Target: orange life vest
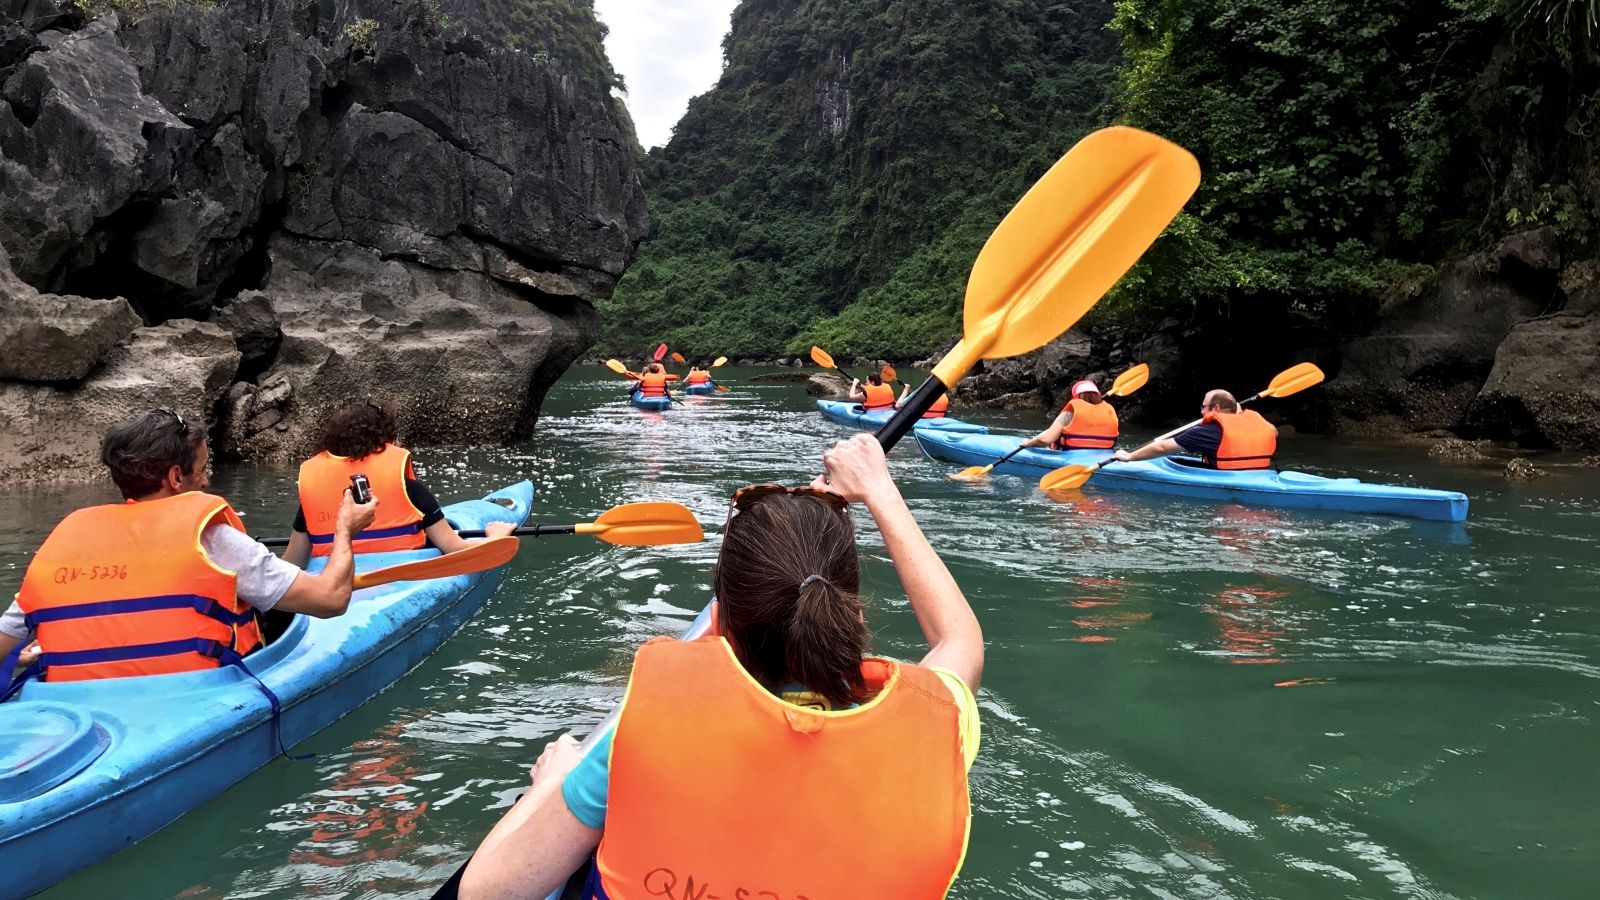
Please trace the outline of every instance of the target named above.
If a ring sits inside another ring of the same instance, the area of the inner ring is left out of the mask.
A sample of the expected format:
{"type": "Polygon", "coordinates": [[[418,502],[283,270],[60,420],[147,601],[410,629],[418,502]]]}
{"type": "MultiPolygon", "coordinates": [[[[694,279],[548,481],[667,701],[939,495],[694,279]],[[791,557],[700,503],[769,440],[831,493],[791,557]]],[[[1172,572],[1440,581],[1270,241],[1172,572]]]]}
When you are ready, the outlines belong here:
{"type": "Polygon", "coordinates": [[[337,519],[344,492],[350,485],[350,477],[358,473],[366,475],[373,496],[380,500],[373,523],[351,541],[355,553],[420,549],[427,544],[421,525],[423,514],[410,502],[405,479],[414,477],[408,450],[388,443],[381,451],[357,460],[322,452],[301,464],[298,482],[299,502],[304,515],[313,556],[325,556],[331,553],[337,519]]]}
{"type": "Polygon", "coordinates": [[[708,372],[699,370],[695,370],[690,372],[687,377],[687,385],[696,385],[708,383],[712,380],[708,372]]]}
{"type": "Polygon", "coordinates": [[[157,500],[95,506],[72,512],[50,533],[27,568],[17,599],[41,646],[44,679],[61,682],[214,669],[230,654],[245,655],[262,644],[253,609],[236,598],[236,575],[217,567],[206,555],[199,539],[207,526],[218,521],[244,532],[243,524],[224,499],[195,491],[157,500]]]}
{"type": "Polygon", "coordinates": [[[932,418],[942,418],[947,416],[950,403],[949,398],[947,394],[941,394],[930,408],[921,417],[925,419],[932,418]]]}
{"type": "Polygon", "coordinates": [[[605,830],[596,856],[601,887],[611,900],[690,896],[814,898],[877,897],[944,897],[963,861],[970,822],[965,765],[959,737],[959,710],[947,687],[932,670],[878,659],[863,660],[863,673],[876,696],[852,711],[820,712],[791,705],[770,694],[742,669],[725,639],[711,636],[690,643],[657,638],[638,650],[612,745],[605,830]]]}
{"type": "Polygon", "coordinates": [[[892,408],[895,404],[895,394],[892,386],[885,384],[875,385],[863,383],[862,388],[865,393],[865,399],[862,406],[866,410],[871,410],[892,408]]]}
{"type": "Polygon", "coordinates": [[[1072,411],[1073,417],[1058,438],[1054,449],[1114,449],[1119,433],[1118,415],[1108,402],[1094,404],[1075,397],[1063,407],[1063,412],[1072,411]]]}
{"type": "Polygon", "coordinates": [[[652,397],[658,397],[667,396],[666,385],[670,377],[660,373],[646,373],[640,377],[639,391],[643,396],[652,397]]]}
{"type": "Polygon", "coordinates": [[[1260,414],[1252,410],[1242,410],[1236,413],[1208,413],[1203,421],[1218,423],[1222,430],[1222,438],[1214,459],[1210,461],[1214,468],[1222,470],[1255,470],[1271,468],[1275,454],[1277,439],[1276,431],[1260,414]]]}

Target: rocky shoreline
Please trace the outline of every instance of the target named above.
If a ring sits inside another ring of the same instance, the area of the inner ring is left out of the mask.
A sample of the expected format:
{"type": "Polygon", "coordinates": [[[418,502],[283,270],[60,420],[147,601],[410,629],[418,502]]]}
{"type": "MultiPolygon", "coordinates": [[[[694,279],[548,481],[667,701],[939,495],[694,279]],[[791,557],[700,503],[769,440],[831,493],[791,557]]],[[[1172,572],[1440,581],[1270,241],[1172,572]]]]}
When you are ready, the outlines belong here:
{"type": "Polygon", "coordinates": [[[397,411],[408,443],[495,442],[529,433],[546,389],[596,338],[599,321],[589,301],[609,294],[649,230],[643,191],[633,169],[630,132],[610,99],[542,59],[496,46],[440,21],[437,6],[418,0],[385,0],[356,9],[301,0],[227,0],[214,6],[153,6],[125,20],[112,13],[95,20],[50,0],[0,1],[0,231],[0,475],[10,483],[96,477],[98,437],[106,425],[135,411],[164,405],[212,419],[215,451],[224,459],[289,459],[309,451],[325,414],[350,399],[377,398],[397,411]]]}

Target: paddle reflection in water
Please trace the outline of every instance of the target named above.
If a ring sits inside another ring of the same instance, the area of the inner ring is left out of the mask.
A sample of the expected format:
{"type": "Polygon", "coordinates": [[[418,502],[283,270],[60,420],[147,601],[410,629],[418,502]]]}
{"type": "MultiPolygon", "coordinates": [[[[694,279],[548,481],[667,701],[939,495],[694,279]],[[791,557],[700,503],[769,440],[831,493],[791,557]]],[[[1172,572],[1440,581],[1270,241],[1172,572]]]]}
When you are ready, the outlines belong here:
{"type": "Polygon", "coordinates": [[[1132,598],[1123,578],[1082,575],[1067,580],[1067,606],[1076,613],[1069,621],[1076,629],[1081,629],[1084,633],[1065,637],[1065,641],[1081,643],[1107,643],[1117,640],[1121,630],[1148,622],[1153,614],[1148,610],[1136,610],[1125,608],[1132,598]]]}

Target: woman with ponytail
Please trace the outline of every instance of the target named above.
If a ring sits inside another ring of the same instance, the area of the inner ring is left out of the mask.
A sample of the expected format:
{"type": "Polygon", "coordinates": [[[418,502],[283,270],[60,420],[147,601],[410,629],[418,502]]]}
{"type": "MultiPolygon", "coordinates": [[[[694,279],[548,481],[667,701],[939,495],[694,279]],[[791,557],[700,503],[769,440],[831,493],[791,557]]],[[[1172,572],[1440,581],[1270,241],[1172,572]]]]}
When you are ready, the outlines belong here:
{"type": "Polygon", "coordinates": [[[805,489],[760,485],[736,492],[715,573],[714,634],[693,642],[651,640],[637,654],[617,728],[583,756],[566,735],[551,743],[532,769],[533,787],[501,820],[462,873],[460,898],[545,898],[598,847],[582,896],[631,900],[638,897],[943,897],[965,854],[969,820],[966,774],[978,750],[979,730],[975,699],[985,657],[980,627],[963,594],[916,524],[893,482],[876,439],[862,434],[824,453],[827,474],[805,489]],[[872,657],[862,599],[851,503],[861,503],[877,524],[929,648],[916,665],[872,657]]]}

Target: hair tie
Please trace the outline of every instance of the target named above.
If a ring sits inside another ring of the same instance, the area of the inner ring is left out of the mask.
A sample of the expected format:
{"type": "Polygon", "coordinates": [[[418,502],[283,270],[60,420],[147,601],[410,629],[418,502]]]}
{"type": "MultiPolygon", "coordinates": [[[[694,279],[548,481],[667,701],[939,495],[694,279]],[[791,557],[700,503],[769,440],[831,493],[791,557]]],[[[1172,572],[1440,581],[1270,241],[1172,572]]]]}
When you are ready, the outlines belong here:
{"type": "Polygon", "coordinates": [[[800,582],[798,589],[802,591],[810,584],[815,581],[826,581],[825,577],[814,574],[808,576],[800,582]]]}

